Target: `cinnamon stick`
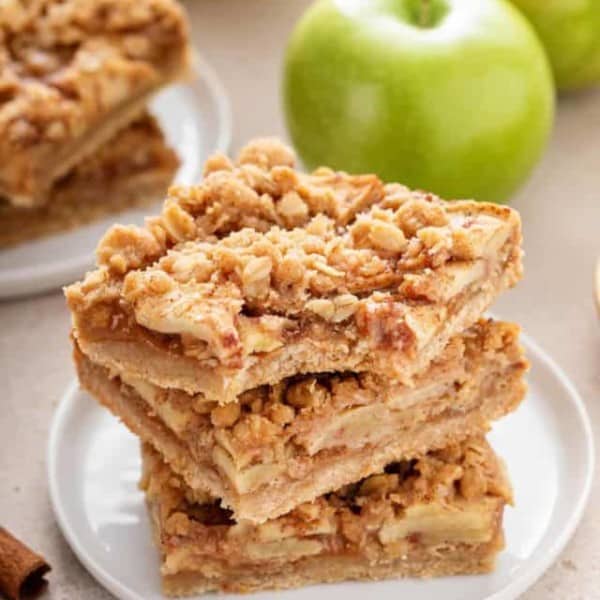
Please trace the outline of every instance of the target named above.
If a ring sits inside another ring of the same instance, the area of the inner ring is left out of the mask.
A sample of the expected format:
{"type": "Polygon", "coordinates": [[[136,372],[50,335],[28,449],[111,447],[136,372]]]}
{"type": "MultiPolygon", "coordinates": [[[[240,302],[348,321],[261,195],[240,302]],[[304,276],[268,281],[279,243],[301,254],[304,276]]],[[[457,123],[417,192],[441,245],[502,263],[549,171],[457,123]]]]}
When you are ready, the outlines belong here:
{"type": "Polygon", "coordinates": [[[0,527],[0,591],[10,600],[17,600],[34,594],[41,590],[45,585],[44,575],[50,571],[50,567],[43,557],[35,553],[2,527],[0,527]]]}

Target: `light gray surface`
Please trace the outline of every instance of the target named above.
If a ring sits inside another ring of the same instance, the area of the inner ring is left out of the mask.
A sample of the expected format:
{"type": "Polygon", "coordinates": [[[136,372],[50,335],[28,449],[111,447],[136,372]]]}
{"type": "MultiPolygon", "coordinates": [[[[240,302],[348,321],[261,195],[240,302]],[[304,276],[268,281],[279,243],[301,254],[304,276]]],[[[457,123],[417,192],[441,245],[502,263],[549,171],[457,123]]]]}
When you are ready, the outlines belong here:
{"type": "MultiPolygon", "coordinates": [[[[597,435],[600,427],[600,324],[592,300],[592,273],[596,258],[600,256],[600,90],[561,100],[553,140],[541,165],[514,202],[524,220],[527,276],[517,289],[506,295],[494,308],[498,315],[518,321],[566,369],[585,400],[597,435]]],[[[61,294],[54,294],[0,305],[0,377],[5,389],[0,405],[0,522],[47,556],[52,565],[51,584],[43,598],[96,600],[110,598],[84,571],[66,545],[54,523],[48,499],[45,468],[45,451],[48,423],[54,408],[73,375],[68,337],[69,320],[61,294]]],[[[309,2],[305,0],[189,0],[196,44],[222,77],[231,96],[234,113],[234,150],[253,135],[284,134],[278,95],[278,77],[283,45],[295,19],[309,2]]],[[[600,596],[600,482],[597,477],[584,521],[562,557],[524,598],[528,600],[597,600],[600,596]]]]}

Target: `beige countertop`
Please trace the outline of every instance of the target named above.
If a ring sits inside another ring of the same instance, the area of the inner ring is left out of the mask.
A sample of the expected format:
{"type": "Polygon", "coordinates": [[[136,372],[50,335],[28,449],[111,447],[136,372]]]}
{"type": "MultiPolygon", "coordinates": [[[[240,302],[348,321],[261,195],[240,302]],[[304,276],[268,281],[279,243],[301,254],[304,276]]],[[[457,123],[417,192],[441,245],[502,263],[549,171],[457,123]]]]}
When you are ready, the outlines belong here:
{"type": "MultiPolygon", "coordinates": [[[[592,286],[594,261],[600,256],[600,90],[562,99],[553,138],[542,163],[513,203],[521,211],[524,223],[527,276],[518,288],[501,299],[494,311],[502,317],[518,321],[566,370],[583,396],[591,416],[597,438],[600,431],[600,323],[593,304],[592,286]]],[[[69,320],[61,293],[0,304],[0,377],[4,390],[0,406],[0,522],[45,554],[53,566],[51,584],[43,598],[93,600],[111,598],[82,568],[62,537],[51,513],[46,482],[45,453],[49,421],[56,405],[73,376],[68,339],[69,320]]],[[[286,37],[308,0],[190,0],[195,43],[221,76],[231,96],[234,116],[234,151],[252,135],[284,134],[278,94],[278,78],[282,50],[286,37]]],[[[591,500],[582,523],[563,555],[533,588],[523,596],[528,600],[596,600],[600,598],[600,479],[596,477],[591,500]]]]}

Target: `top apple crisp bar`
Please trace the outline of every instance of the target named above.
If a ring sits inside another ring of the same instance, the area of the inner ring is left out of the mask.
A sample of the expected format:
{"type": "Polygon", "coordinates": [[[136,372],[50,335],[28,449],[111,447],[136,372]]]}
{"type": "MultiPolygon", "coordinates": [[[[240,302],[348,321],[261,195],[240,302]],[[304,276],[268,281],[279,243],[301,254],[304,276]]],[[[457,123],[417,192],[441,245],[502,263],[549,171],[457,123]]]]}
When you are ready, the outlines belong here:
{"type": "Polygon", "coordinates": [[[307,176],[293,170],[293,156],[288,149],[269,139],[246,146],[235,165],[221,155],[208,159],[204,182],[192,188],[172,187],[160,217],[148,219],[145,228],[114,226],[97,246],[98,269],[66,290],[78,346],[90,359],[118,373],[144,379],[159,386],[182,389],[222,403],[234,400],[243,391],[299,373],[352,370],[379,373],[396,380],[408,382],[413,374],[424,369],[454,335],[472,325],[500,291],[514,284],[521,276],[520,219],[511,208],[468,201],[444,202],[429,193],[413,192],[398,184],[385,185],[373,175],[354,176],[322,168],[307,176]]]}
{"type": "Polygon", "coordinates": [[[136,117],[150,94],[163,84],[182,74],[187,65],[188,51],[186,22],[182,10],[174,0],[7,0],[0,3],[0,193],[15,205],[28,206],[44,202],[53,182],[136,117]]]}

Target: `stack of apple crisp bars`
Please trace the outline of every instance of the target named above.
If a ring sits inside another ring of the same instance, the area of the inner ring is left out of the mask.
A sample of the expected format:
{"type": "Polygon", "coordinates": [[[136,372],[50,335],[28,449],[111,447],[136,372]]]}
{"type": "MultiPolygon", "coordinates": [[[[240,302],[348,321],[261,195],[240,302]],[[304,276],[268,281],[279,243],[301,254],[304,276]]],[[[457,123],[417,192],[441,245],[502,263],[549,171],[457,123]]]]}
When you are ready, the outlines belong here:
{"type": "Polygon", "coordinates": [[[503,544],[502,515],[512,493],[501,462],[484,438],[490,422],[514,410],[524,397],[527,363],[518,342],[518,326],[481,317],[496,296],[521,278],[520,219],[509,207],[467,201],[447,202],[368,175],[354,176],[322,168],[309,175],[295,171],[293,153],[275,140],[250,142],[234,163],[220,154],[207,161],[203,182],[193,188],[172,187],[160,216],[149,218],[143,228],[114,225],[97,246],[98,268],[65,291],[73,316],[74,355],[81,384],[142,439],[143,483],[161,556],[164,591],[173,596],[213,590],[247,591],[353,579],[480,573],[490,571],[503,544]]]}
{"type": "Polygon", "coordinates": [[[0,248],[87,223],[108,213],[162,199],[178,167],[178,158],[167,144],[162,131],[146,109],[150,96],[187,72],[190,55],[186,19],[177,0],[13,0],[0,3],[0,197],[0,248]]]}

